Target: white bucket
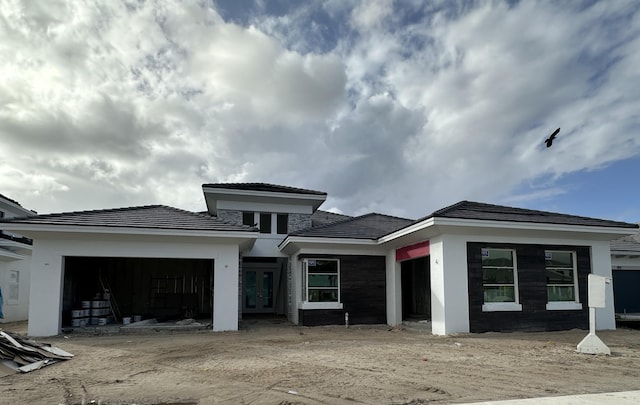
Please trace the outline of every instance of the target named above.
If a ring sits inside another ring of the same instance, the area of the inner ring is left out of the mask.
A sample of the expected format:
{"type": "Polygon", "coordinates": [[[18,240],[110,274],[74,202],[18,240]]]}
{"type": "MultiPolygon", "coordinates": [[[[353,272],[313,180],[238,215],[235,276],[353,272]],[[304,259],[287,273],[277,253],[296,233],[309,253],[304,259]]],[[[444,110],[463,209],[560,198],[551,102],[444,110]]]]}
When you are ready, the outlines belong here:
{"type": "Polygon", "coordinates": [[[103,317],[99,318],[98,319],[98,324],[99,326],[103,326],[107,324],[108,319],[103,317]]]}
{"type": "Polygon", "coordinates": [[[72,327],[78,327],[82,326],[82,319],[80,318],[75,318],[77,319],[72,319],[72,327]]]}
{"type": "Polygon", "coordinates": [[[136,322],[140,322],[142,320],[142,316],[140,315],[134,315],[133,317],[133,321],[136,322]]]}
{"type": "Polygon", "coordinates": [[[127,325],[131,323],[131,317],[123,317],[122,320],[123,325],[127,325]]]}
{"type": "Polygon", "coordinates": [[[84,308],[91,308],[91,301],[81,301],[81,307],[84,308]]]}
{"type": "Polygon", "coordinates": [[[72,310],[71,313],[72,318],[79,318],[84,316],[84,310],[72,310]]]}

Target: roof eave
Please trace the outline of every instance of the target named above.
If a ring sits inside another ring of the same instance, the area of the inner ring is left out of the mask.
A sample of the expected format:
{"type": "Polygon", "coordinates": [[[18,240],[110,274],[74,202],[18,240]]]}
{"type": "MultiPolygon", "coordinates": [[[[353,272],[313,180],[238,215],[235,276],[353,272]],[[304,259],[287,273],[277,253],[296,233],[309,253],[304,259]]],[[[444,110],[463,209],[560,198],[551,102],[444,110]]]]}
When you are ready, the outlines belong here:
{"type": "Polygon", "coordinates": [[[16,231],[23,235],[30,237],[34,234],[49,233],[85,233],[108,234],[144,235],[157,236],[176,236],[209,237],[244,238],[257,239],[259,232],[255,231],[237,231],[197,230],[166,228],[126,227],[114,226],[95,226],[36,224],[14,223],[8,223],[2,228],[12,231],[16,231]]]}
{"type": "Polygon", "coordinates": [[[346,238],[311,237],[296,236],[287,236],[278,246],[279,250],[288,254],[300,248],[300,245],[309,244],[332,244],[339,245],[362,246],[377,246],[378,242],[374,239],[346,238]]]}
{"type": "Polygon", "coordinates": [[[616,227],[584,225],[577,225],[546,223],[520,222],[512,221],[484,220],[438,217],[429,217],[399,230],[379,238],[379,243],[386,243],[421,230],[423,230],[433,227],[448,227],[488,229],[530,230],[533,231],[567,232],[597,235],[609,235],[605,239],[612,240],[618,238],[622,235],[627,235],[635,233],[637,228],[625,227],[616,227]]]}

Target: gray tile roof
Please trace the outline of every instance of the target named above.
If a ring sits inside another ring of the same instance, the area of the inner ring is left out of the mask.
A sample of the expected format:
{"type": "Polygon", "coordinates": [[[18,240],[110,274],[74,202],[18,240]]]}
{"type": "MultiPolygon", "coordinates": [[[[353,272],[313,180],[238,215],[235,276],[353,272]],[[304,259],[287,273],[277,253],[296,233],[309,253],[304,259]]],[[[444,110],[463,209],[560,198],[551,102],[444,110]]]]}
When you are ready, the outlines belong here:
{"type": "Polygon", "coordinates": [[[276,192],[285,193],[304,194],[326,196],[327,192],[324,192],[294,187],[270,184],[266,183],[213,183],[209,184],[203,184],[202,187],[213,188],[257,191],[276,192]]]}
{"type": "Polygon", "coordinates": [[[59,213],[9,219],[0,221],[0,222],[22,224],[79,226],[96,227],[158,229],[183,230],[214,231],[228,232],[233,231],[243,231],[248,232],[257,231],[256,229],[248,226],[231,224],[207,214],[197,213],[161,205],[143,206],[100,210],[59,213]]]}
{"type": "Polygon", "coordinates": [[[407,226],[414,222],[413,220],[374,213],[370,213],[359,217],[351,217],[338,222],[330,223],[326,225],[291,233],[290,236],[316,237],[341,238],[366,239],[373,239],[373,240],[407,226]]]}
{"type": "Polygon", "coordinates": [[[14,204],[21,207],[21,205],[16,201],[7,197],[2,194],[0,194],[0,198],[1,198],[14,204]]]}
{"type": "Polygon", "coordinates": [[[621,251],[638,252],[640,255],[640,233],[636,233],[636,234],[625,236],[615,240],[611,241],[611,251],[621,251]]]}
{"type": "Polygon", "coordinates": [[[327,211],[320,210],[316,210],[311,216],[312,223],[312,227],[318,227],[323,226],[342,221],[348,219],[352,218],[350,215],[339,214],[327,211]]]}
{"type": "Polygon", "coordinates": [[[638,228],[637,224],[570,215],[557,213],[502,206],[468,201],[462,201],[455,204],[436,211],[430,215],[420,219],[417,222],[433,217],[486,220],[537,223],[556,224],[586,226],[593,226],[627,228],[638,228]]]}

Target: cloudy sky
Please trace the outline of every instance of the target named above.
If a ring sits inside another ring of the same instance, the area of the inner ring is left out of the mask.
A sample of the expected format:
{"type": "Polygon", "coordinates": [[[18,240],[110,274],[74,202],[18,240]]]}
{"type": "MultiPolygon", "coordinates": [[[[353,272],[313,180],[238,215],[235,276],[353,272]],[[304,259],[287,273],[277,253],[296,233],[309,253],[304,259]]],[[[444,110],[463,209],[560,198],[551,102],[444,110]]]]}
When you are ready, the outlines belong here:
{"type": "Polygon", "coordinates": [[[330,0],[322,1],[113,1],[0,0],[0,192],[41,213],[161,203],[196,211],[205,209],[200,185],[215,182],[266,182],[327,191],[330,197],[323,207],[354,215],[373,211],[415,218],[463,199],[636,222],[640,219],[640,3],[636,1],[361,1],[330,0]],[[543,140],[558,127],[562,128],[552,148],[546,149],[543,140]]]}

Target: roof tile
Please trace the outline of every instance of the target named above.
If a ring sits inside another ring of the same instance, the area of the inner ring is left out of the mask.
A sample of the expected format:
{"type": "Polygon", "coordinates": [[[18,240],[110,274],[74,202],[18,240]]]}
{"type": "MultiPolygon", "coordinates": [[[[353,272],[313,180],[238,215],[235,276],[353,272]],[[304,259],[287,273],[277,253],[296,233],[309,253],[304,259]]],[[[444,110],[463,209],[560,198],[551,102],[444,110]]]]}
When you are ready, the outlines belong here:
{"type": "Polygon", "coordinates": [[[276,192],[287,193],[304,194],[319,195],[326,196],[328,193],[319,191],[294,187],[278,185],[266,183],[211,183],[209,184],[203,184],[202,187],[213,188],[257,191],[276,192]]]}
{"type": "Polygon", "coordinates": [[[249,226],[231,224],[208,214],[196,213],[162,205],[144,206],[110,209],[61,213],[9,219],[1,222],[25,224],[57,225],[126,228],[164,229],[183,230],[223,231],[244,231],[249,232],[257,230],[249,226]]]}

